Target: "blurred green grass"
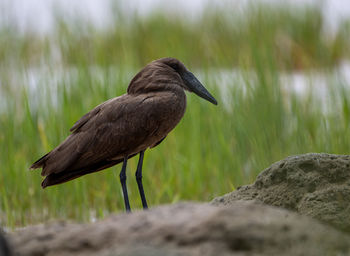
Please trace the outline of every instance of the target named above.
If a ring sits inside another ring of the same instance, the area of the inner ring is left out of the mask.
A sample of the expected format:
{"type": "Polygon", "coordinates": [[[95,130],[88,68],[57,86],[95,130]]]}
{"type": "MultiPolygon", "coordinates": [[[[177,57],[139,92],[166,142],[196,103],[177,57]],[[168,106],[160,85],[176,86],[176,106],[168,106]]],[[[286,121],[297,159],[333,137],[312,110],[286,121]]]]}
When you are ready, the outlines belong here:
{"type": "MultiPolygon", "coordinates": [[[[199,20],[189,22],[178,16],[168,17],[158,12],[144,18],[116,15],[114,26],[103,31],[96,29],[90,24],[58,18],[54,31],[49,35],[39,36],[34,33],[19,33],[15,26],[4,27],[0,32],[0,99],[0,171],[0,220],[6,227],[15,227],[57,218],[69,218],[85,221],[124,209],[119,179],[119,166],[44,190],[40,188],[41,178],[38,171],[28,172],[29,165],[42,155],[56,146],[69,134],[68,130],[82,115],[101,102],[124,93],[129,82],[138,69],[154,59],[166,56],[177,57],[195,72],[199,71],[203,83],[219,101],[219,106],[215,107],[194,95],[188,95],[188,109],[182,121],[160,146],[146,152],[144,166],[144,186],[150,206],[182,200],[208,201],[241,185],[253,182],[257,174],[272,163],[289,155],[311,152],[349,153],[349,94],[345,86],[336,84],[329,75],[331,91],[328,100],[336,102],[331,112],[323,113],[319,106],[323,103],[311,96],[306,100],[292,93],[287,95],[281,91],[280,72],[320,68],[325,75],[342,60],[349,58],[349,25],[345,22],[331,38],[323,30],[323,20],[320,10],[313,8],[297,9],[290,6],[258,6],[243,15],[230,9],[226,10],[207,9],[199,20]],[[220,82],[212,77],[217,69],[254,71],[254,80],[249,72],[244,73],[245,88],[240,88],[238,79],[227,80],[227,91],[223,94],[220,82]],[[37,86],[33,89],[29,86],[34,80],[37,86]],[[34,72],[44,67],[44,72],[34,72]]],[[[137,158],[128,161],[128,185],[132,209],[141,207],[134,175],[137,158]]]]}

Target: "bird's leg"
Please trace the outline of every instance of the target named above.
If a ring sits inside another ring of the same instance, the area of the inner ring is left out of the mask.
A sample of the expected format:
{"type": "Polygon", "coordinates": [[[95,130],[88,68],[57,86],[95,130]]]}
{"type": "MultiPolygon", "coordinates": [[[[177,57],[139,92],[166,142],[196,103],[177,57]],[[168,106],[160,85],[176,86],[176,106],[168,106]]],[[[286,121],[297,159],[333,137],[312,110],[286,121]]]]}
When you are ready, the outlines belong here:
{"type": "Polygon", "coordinates": [[[128,156],[124,157],[122,169],[120,173],[120,180],[122,187],[124,199],[125,206],[126,212],[131,212],[128,196],[127,188],[126,183],[126,169],[128,157],[126,157],[128,156]]]}
{"type": "Polygon", "coordinates": [[[137,183],[141,198],[143,207],[143,209],[147,209],[148,207],[144,192],[142,181],[142,167],[143,163],[144,151],[141,151],[136,172],[135,174],[137,183]]]}

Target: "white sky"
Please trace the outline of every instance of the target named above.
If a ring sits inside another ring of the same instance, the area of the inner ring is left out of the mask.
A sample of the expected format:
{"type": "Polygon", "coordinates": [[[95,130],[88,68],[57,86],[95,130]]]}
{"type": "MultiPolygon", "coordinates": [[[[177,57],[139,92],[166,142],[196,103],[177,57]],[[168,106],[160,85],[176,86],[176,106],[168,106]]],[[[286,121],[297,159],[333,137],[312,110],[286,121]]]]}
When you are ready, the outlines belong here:
{"type": "MultiPolygon", "coordinates": [[[[77,15],[93,22],[96,26],[101,27],[107,26],[111,16],[110,4],[114,0],[0,0],[0,22],[16,22],[22,30],[35,30],[41,32],[46,32],[50,30],[54,20],[54,16],[53,11],[59,10],[71,17],[77,15]]],[[[222,0],[218,1],[202,0],[179,0],[175,1],[155,0],[120,0],[118,1],[126,11],[135,12],[135,11],[141,15],[146,15],[151,11],[156,8],[172,12],[181,12],[194,17],[199,14],[207,3],[223,5],[230,5],[237,9],[242,8],[253,0],[222,0]]],[[[350,18],[350,0],[258,0],[261,2],[298,4],[299,5],[307,3],[321,6],[328,26],[332,29],[336,29],[339,22],[345,17],[350,18]]]]}

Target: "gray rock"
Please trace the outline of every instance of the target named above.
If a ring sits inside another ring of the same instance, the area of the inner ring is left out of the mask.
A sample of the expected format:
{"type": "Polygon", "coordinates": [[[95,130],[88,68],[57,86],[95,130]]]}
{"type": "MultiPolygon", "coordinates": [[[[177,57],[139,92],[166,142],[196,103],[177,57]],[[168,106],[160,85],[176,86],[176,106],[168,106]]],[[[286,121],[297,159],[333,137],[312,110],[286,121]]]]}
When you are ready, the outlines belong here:
{"type": "Polygon", "coordinates": [[[80,224],[61,222],[28,227],[9,234],[10,240],[17,255],[49,256],[66,255],[145,256],[155,256],[159,255],[176,256],[181,255],[200,256],[213,255],[217,256],[234,255],[338,255],[350,255],[350,237],[342,232],[308,217],[297,214],[286,210],[251,202],[237,201],[231,203],[231,207],[217,207],[207,204],[182,203],[174,205],[164,206],[144,211],[110,217],[104,220],[88,224],[80,224]]]}
{"type": "Polygon", "coordinates": [[[235,191],[213,200],[212,204],[217,205],[234,205],[236,200],[255,200],[270,205],[282,207],[317,219],[328,223],[339,229],[350,232],[350,156],[346,155],[338,155],[309,153],[308,154],[290,157],[275,163],[261,173],[254,184],[240,187],[235,191]]]}
{"type": "Polygon", "coordinates": [[[1,229],[0,232],[0,256],[9,256],[13,255],[11,250],[4,233],[1,229]]]}

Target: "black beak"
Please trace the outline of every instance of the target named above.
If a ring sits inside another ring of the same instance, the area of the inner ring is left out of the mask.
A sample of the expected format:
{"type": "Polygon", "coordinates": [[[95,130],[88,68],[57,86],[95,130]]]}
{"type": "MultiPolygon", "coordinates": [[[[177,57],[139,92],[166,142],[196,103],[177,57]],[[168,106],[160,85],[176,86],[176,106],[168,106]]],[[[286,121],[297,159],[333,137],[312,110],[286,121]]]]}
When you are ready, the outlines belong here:
{"type": "Polygon", "coordinates": [[[206,89],[196,77],[189,71],[185,71],[181,76],[189,90],[189,91],[193,92],[199,96],[200,97],[207,100],[212,103],[216,105],[217,105],[217,101],[216,100],[206,89]]]}

